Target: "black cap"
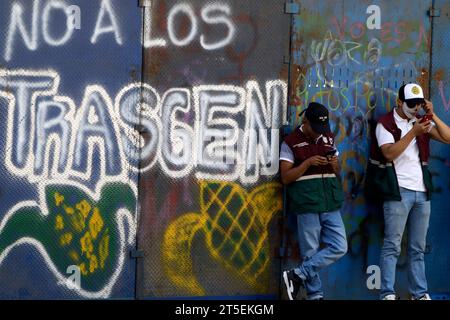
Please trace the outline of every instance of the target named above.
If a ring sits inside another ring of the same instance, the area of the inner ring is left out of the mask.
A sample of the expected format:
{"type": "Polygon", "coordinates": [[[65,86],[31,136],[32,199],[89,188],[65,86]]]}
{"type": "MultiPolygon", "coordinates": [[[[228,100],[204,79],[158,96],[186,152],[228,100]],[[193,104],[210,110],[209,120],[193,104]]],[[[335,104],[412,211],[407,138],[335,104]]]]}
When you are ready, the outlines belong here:
{"type": "Polygon", "coordinates": [[[316,102],[311,102],[305,112],[305,115],[315,133],[326,134],[331,132],[329,121],[329,112],[327,108],[321,104],[316,102]]]}

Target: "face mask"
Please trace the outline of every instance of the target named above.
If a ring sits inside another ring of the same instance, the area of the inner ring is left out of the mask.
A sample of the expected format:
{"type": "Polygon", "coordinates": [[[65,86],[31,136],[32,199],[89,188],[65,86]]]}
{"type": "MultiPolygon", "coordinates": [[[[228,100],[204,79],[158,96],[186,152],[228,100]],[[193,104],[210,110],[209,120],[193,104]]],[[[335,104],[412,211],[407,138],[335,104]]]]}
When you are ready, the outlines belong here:
{"type": "Polygon", "coordinates": [[[414,113],[413,113],[410,111],[415,109],[412,109],[408,108],[407,104],[404,102],[403,101],[402,108],[402,109],[404,113],[408,118],[409,119],[414,119],[415,117],[414,113]]]}

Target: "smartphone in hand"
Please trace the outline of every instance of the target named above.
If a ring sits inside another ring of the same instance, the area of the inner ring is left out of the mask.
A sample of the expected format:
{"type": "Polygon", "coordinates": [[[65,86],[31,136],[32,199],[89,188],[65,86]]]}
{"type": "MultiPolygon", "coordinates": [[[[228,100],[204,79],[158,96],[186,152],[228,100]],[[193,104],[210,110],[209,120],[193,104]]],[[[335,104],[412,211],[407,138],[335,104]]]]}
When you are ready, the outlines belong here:
{"type": "Polygon", "coordinates": [[[423,123],[429,121],[433,119],[433,115],[429,114],[425,114],[421,119],[419,123],[423,123]]]}
{"type": "Polygon", "coordinates": [[[332,157],[335,156],[335,155],[337,151],[336,149],[331,149],[333,150],[329,150],[325,155],[328,161],[331,161],[332,157]]]}

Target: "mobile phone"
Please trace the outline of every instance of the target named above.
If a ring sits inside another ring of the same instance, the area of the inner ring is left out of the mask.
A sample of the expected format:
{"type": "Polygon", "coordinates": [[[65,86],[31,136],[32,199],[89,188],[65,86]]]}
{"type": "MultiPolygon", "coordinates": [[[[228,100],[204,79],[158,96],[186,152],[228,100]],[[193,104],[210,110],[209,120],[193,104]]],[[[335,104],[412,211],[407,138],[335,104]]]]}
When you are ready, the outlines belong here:
{"type": "Polygon", "coordinates": [[[331,149],[333,150],[328,150],[330,151],[326,152],[325,156],[326,156],[328,161],[330,161],[332,157],[336,154],[337,150],[335,149],[331,149]]]}
{"type": "Polygon", "coordinates": [[[433,115],[427,114],[426,114],[421,118],[420,123],[425,123],[423,122],[429,121],[433,119],[433,115]]]}

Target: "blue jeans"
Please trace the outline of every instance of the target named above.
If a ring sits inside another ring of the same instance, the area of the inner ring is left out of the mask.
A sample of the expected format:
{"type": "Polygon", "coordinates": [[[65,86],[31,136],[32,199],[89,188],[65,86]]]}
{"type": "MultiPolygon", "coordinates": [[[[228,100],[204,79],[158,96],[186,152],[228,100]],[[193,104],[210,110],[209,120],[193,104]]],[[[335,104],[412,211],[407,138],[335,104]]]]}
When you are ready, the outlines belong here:
{"type": "Polygon", "coordinates": [[[294,269],[296,274],[305,280],[305,286],[307,293],[307,298],[311,300],[318,299],[323,297],[322,287],[319,275],[319,271],[331,264],[335,262],[347,252],[347,244],[345,228],[341,216],[340,211],[332,211],[334,212],[316,213],[307,213],[297,214],[298,238],[299,245],[302,262],[299,267],[294,269]],[[321,242],[325,245],[321,250],[319,247],[321,242]]]}
{"type": "Polygon", "coordinates": [[[428,292],[425,271],[424,253],[426,246],[426,238],[429,222],[431,208],[430,201],[427,201],[425,192],[418,192],[410,190],[404,188],[400,188],[402,201],[386,201],[383,206],[384,210],[384,216],[385,230],[384,243],[381,252],[380,266],[381,270],[381,298],[389,294],[395,294],[394,287],[395,281],[396,265],[401,249],[401,242],[405,226],[407,226],[408,230],[407,259],[408,271],[409,291],[413,298],[419,298],[428,292]]]}

